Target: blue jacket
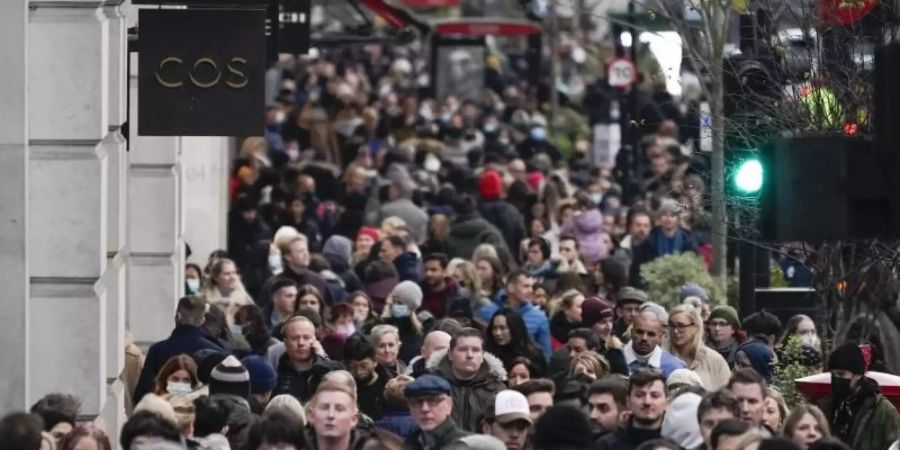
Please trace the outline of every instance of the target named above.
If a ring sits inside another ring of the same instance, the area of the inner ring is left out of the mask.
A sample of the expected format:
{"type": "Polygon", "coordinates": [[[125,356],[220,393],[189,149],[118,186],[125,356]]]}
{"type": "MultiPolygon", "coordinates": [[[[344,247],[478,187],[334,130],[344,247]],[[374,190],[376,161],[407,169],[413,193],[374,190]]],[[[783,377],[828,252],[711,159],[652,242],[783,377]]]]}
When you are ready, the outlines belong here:
{"type": "MultiPolygon", "coordinates": [[[[550,327],[548,318],[541,310],[529,303],[524,303],[519,307],[519,312],[522,316],[529,334],[534,341],[540,346],[547,361],[552,354],[550,327]]],[[[484,305],[479,311],[480,318],[486,323],[489,323],[493,315],[498,311],[505,300],[505,295],[494,302],[484,305]]]]}
{"type": "Polygon", "coordinates": [[[144,395],[153,391],[157,374],[162,367],[171,357],[183,354],[191,356],[199,350],[209,349],[221,352],[226,352],[223,348],[205,338],[199,328],[191,325],[177,325],[169,338],[154,344],[149,348],[133,398],[136,405],[144,395]]]}
{"type": "Polygon", "coordinates": [[[409,412],[393,412],[385,415],[380,419],[375,422],[375,427],[392,432],[396,434],[405,440],[411,436],[417,429],[417,428],[413,421],[409,412]]]}
{"type": "MultiPolygon", "coordinates": [[[[667,379],[673,371],[688,367],[679,359],[665,350],[660,350],[659,367],[653,367],[656,365],[653,362],[649,365],[645,365],[636,360],[632,360],[628,365],[629,370],[632,374],[636,371],[640,369],[649,367],[658,369],[667,379]]],[[[624,351],[626,360],[626,361],[630,359],[629,354],[630,347],[628,345],[624,351]]]]}

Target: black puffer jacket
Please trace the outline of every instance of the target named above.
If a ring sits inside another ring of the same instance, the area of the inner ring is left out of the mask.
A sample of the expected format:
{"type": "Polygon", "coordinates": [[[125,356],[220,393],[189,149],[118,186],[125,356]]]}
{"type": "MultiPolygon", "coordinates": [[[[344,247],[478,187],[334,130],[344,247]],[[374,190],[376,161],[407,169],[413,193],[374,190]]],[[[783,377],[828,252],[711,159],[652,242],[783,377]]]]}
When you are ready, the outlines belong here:
{"type": "Polygon", "coordinates": [[[503,200],[497,200],[483,202],[480,207],[480,212],[484,219],[495,226],[502,234],[506,242],[507,248],[511,249],[515,249],[524,238],[525,234],[525,228],[524,219],[521,213],[513,206],[509,203],[503,200]]]}
{"type": "Polygon", "coordinates": [[[445,351],[433,353],[429,358],[426,366],[431,372],[448,380],[452,388],[453,408],[451,416],[456,424],[464,430],[474,432],[479,431],[478,420],[488,406],[494,399],[496,393],[506,388],[504,381],[506,377],[506,372],[500,359],[485,351],[482,366],[471,380],[459,380],[453,375],[450,362],[445,351]]]}
{"type": "Polygon", "coordinates": [[[508,267],[510,253],[503,235],[497,227],[475,213],[461,215],[452,222],[446,242],[451,254],[447,256],[469,259],[478,245],[485,243],[494,245],[504,262],[508,267]]]}
{"type": "Polygon", "coordinates": [[[274,396],[282,394],[290,394],[305,404],[310,400],[315,391],[325,374],[334,370],[343,370],[344,368],[342,364],[338,362],[329,360],[316,355],[315,360],[311,368],[303,372],[298,372],[290,362],[286,353],[280,357],[277,369],[277,382],[272,394],[274,396]]]}

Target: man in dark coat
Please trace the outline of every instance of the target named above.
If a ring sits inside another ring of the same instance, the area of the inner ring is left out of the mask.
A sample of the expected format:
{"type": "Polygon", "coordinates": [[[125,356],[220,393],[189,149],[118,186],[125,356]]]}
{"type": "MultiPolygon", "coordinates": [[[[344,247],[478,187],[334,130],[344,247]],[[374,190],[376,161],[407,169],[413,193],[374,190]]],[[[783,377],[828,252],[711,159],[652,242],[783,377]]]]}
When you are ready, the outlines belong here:
{"type": "Polygon", "coordinates": [[[644,283],[640,275],[641,266],[662,256],[686,252],[697,252],[697,244],[689,230],[680,226],[680,221],[678,207],[674,200],[667,199],[662,202],[658,213],[660,225],[654,228],[646,240],[640,245],[633,249],[633,254],[629,279],[631,284],[640,288],[644,283]]]}
{"type": "Polygon", "coordinates": [[[176,326],[169,338],[156,343],[149,348],[134,395],[134,404],[138,403],[145,394],[153,391],[155,380],[160,369],[172,357],[181,354],[191,355],[198,351],[207,349],[219,352],[224,351],[221,347],[206,339],[199,327],[203,325],[205,318],[206,303],[203,299],[193,296],[188,296],[180,299],[177,307],[175,320],[176,326]]]}
{"type": "Polygon", "coordinates": [[[477,246],[484,243],[491,244],[496,248],[501,258],[506,265],[510,262],[511,254],[502,233],[490,222],[481,217],[476,209],[475,202],[470,196],[462,196],[455,204],[454,209],[457,215],[451,224],[449,234],[447,238],[447,247],[450,251],[450,258],[458,257],[466,259],[471,258],[474,251],[477,246]]]}
{"type": "Polygon", "coordinates": [[[293,280],[298,286],[311,285],[315,287],[322,296],[326,304],[332,304],[333,300],[327,281],[319,275],[314,273],[307,268],[310,259],[308,243],[305,237],[298,236],[281,244],[279,249],[281,253],[283,262],[283,271],[279,276],[285,277],[293,280]]]}
{"type": "Polygon", "coordinates": [[[412,450],[439,450],[460,439],[471,434],[459,428],[451,415],[451,411],[456,409],[455,399],[451,394],[452,389],[447,380],[435,375],[424,375],[406,386],[404,393],[409,403],[413,420],[419,429],[405,440],[406,447],[412,450]]]}
{"type": "Polygon", "coordinates": [[[504,188],[502,178],[496,170],[488,169],[481,177],[479,181],[479,192],[482,200],[479,210],[483,218],[497,227],[503,236],[509,249],[516,249],[525,236],[525,225],[523,216],[516,208],[503,199],[504,188]]]}
{"type": "Polygon", "coordinates": [[[303,316],[297,315],[287,320],[282,327],[285,351],[279,359],[277,369],[277,381],[272,395],[289,394],[295,397],[303,403],[309,402],[325,374],[333,370],[343,370],[343,365],[338,362],[328,360],[316,354],[316,327],[309,319],[303,316]]]}
{"type": "Polygon", "coordinates": [[[833,435],[837,437],[856,450],[873,450],[885,448],[897,440],[900,429],[900,415],[892,404],[880,393],[880,387],[876,381],[865,376],[866,366],[862,351],[854,342],[846,342],[834,350],[829,357],[827,369],[831,372],[831,394],[820,402],[820,406],[828,421],[833,435]]]}
{"type": "Polygon", "coordinates": [[[595,443],[594,450],[634,450],[645,442],[660,438],[663,419],[667,405],[667,397],[666,380],[661,372],[651,369],[639,369],[629,379],[629,386],[628,391],[630,408],[632,412],[631,417],[614,431],[603,436],[595,443]]]}
{"type": "Polygon", "coordinates": [[[440,252],[424,256],[424,276],[422,282],[423,298],[422,307],[433,315],[437,319],[443,318],[447,315],[450,301],[459,296],[468,297],[468,292],[463,288],[459,287],[454,278],[445,275],[448,262],[448,257],[440,252]]]}
{"type": "Polygon", "coordinates": [[[496,393],[506,388],[502,380],[503,366],[499,359],[483,352],[483,339],[480,332],[472,328],[466,328],[451,339],[449,351],[433,354],[429,360],[432,373],[445,379],[450,383],[453,403],[452,418],[462,429],[474,432],[480,429],[479,420],[486,408],[493,400],[496,393]]]}

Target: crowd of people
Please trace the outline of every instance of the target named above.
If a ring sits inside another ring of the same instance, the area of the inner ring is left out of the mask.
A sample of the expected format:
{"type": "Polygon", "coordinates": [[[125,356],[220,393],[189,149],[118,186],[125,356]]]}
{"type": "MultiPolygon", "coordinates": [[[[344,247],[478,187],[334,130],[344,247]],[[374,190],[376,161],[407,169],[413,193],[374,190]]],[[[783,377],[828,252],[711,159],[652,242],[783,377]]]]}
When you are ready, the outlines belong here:
{"type": "MultiPolygon", "coordinates": [[[[523,74],[497,60],[488,67],[488,92],[478,100],[430,99],[419,82],[424,65],[415,50],[374,46],[282,62],[275,101],[267,108],[265,137],[245,139],[233,169],[228,247],[185,269],[185,296],[178,301],[171,336],[151,346],[145,356],[132,344],[126,354],[127,421],[118,434],[121,449],[349,450],[366,449],[649,450],[828,449],[887,450],[900,436],[900,416],[867,373],[863,353],[855,342],[841,343],[824,356],[813,319],[799,315],[783,326],[777,317],[762,311],[745,318],[694,282],[682,286],[679,304],[665,306],[644,290],[641,267],[659,257],[689,251],[711,259],[703,177],[695,171],[691,147],[682,136],[683,112],[661,92],[645,92],[640,145],[611,165],[592,165],[589,134],[551,135],[536,90],[525,85],[523,74]],[[777,389],[794,380],[780,380],[773,367],[786,357],[831,376],[831,393],[818,404],[787,405],[777,389]],[[789,341],[802,348],[799,357],[781,351],[789,341]]],[[[113,447],[101,425],[80,423],[78,397],[62,393],[47,395],[25,413],[9,414],[0,421],[0,449],[106,450],[113,447]]],[[[601,82],[587,90],[581,110],[587,117],[611,102],[601,82]]]]}

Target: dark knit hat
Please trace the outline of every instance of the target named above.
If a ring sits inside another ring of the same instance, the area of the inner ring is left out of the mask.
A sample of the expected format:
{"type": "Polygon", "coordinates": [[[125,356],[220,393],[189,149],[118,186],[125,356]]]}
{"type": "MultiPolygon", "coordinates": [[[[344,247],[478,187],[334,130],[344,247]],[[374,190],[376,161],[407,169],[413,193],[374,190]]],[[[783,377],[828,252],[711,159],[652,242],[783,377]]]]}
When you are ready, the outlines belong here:
{"type": "Polygon", "coordinates": [[[497,200],[502,196],[503,186],[502,180],[498,172],[494,170],[489,170],[484,172],[479,181],[479,191],[480,195],[483,200],[497,200]]]}
{"type": "Polygon", "coordinates": [[[709,320],[718,319],[724,320],[731,324],[734,329],[737,330],[741,328],[741,323],[737,311],[733,307],[726,305],[720,305],[713,308],[710,313],[709,320]]]}
{"type": "Polygon", "coordinates": [[[857,344],[848,341],[842,344],[833,350],[829,356],[827,368],[828,371],[837,370],[846,370],[854,374],[863,375],[866,370],[866,365],[862,351],[857,344]]]}
{"type": "Polygon", "coordinates": [[[631,287],[623,287],[619,292],[617,298],[617,304],[620,305],[629,302],[646,303],[649,299],[648,295],[644,291],[631,287]]]}
{"type": "Polygon", "coordinates": [[[251,389],[250,380],[250,376],[247,370],[235,356],[229,356],[213,369],[210,375],[209,389],[210,395],[223,394],[230,394],[245,398],[249,398],[251,389]]]}
{"type": "Polygon", "coordinates": [[[590,425],[585,414],[572,406],[558,405],[548,409],[535,425],[534,438],[534,447],[542,450],[555,449],[578,448],[589,448],[592,442],[592,434],[590,425]]]}
{"type": "Polygon", "coordinates": [[[582,305],[582,326],[590,328],[591,327],[605,318],[612,318],[614,314],[612,306],[597,297],[590,297],[585,300],[582,305]]]}
{"type": "Polygon", "coordinates": [[[692,282],[688,282],[681,287],[680,293],[680,297],[682,301],[689,297],[698,297],[705,303],[709,303],[709,295],[705,289],[696,283],[692,282]]]}
{"type": "Polygon", "coordinates": [[[248,371],[250,380],[251,393],[256,394],[261,394],[272,391],[275,387],[277,376],[271,364],[266,358],[256,355],[251,355],[243,358],[241,362],[248,371]]]}

